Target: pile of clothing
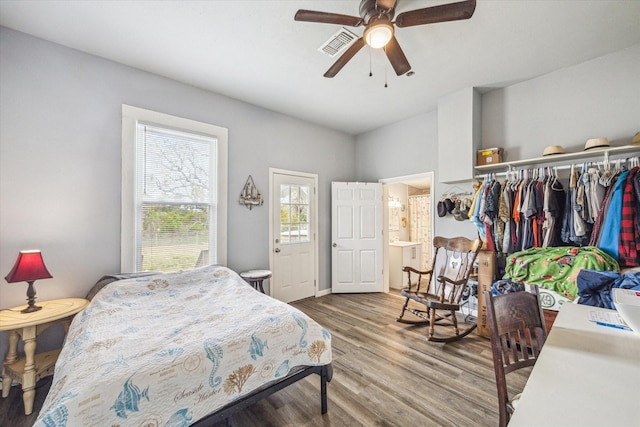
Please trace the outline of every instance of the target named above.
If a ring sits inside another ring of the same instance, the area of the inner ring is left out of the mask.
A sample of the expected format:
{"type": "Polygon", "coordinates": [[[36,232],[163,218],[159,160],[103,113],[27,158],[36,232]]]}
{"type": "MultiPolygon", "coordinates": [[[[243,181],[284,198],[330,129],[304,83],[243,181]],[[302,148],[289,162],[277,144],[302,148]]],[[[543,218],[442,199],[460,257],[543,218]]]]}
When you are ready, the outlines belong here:
{"type": "Polygon", "coordinates": [[[610,255],[595,247],[587,246],[585,247],[562,247],[532,248],[507,256],[504,279],[523,283],[539,285],[551,290],[573,301],[578,295],[577,277],[582,269],[616,272],[620,270],[618,263],[610,255]]]}
{"type": "Polygon", "coordinates": [[[631,272],[624,274],[611,271],[601,271],[584,269],[579,272],[577,279],[577,283],[580,297],[577,303],[616,310],[612,300],[611,291],[614,288],[632,289],[640,291],[640,272],[631,272]]]}

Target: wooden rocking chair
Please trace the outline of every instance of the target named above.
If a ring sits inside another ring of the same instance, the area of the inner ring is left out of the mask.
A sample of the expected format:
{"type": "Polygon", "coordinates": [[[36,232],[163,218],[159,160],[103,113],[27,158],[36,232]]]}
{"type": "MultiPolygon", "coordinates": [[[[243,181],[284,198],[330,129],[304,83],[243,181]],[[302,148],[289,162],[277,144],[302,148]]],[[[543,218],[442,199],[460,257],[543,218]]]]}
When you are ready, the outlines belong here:
{"type": "Polygon", "coordinates": [[[433,262],[430,270],[422,271],[406,266],[402,270],[407,273],[408,285],[400,293],[406,298],[400,316],[396,320],[403,323],[414,324],[429,324],[427,340],[437,342],[450,342],[458,340],[472,332],[477,326],[477,321],[472,324],[462,331],[459,330],[456,312],[460,310],[460,303],[478,253],[482,246],[482,239],[471,240],[464,237],[449,238],[435,237],[433,262]],[[453,327],[453,334],[445,335],[435,334],[436,326],[453,327]],[[403,316],[408,312],[416,316],[419,320],[407,319],[403,316]],[[411,302],[420,304],[420,308],[410,307],[411,302]],[[412,283],[417,283],[414,290],[412,283]],[[417,273],[417,282],[414,281],[417,273]],[[426,280],[422,281],[424,275],[426,280]]]}

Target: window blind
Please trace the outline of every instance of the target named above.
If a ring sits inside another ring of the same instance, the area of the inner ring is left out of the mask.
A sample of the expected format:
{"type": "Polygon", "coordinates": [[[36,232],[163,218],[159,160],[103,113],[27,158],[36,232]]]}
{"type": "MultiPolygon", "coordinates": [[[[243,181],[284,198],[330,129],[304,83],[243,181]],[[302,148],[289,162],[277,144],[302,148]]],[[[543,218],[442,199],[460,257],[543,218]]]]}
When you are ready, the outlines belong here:
{"type": "Polygon", "coordinates": [[[216,261],[216,250],[216,166],[217,138],[142,123],[138,123],[136,131],[137,164],[136,227],[136,267],[138,271],[152,270],[166,272],[190,269],[216,261]]]}

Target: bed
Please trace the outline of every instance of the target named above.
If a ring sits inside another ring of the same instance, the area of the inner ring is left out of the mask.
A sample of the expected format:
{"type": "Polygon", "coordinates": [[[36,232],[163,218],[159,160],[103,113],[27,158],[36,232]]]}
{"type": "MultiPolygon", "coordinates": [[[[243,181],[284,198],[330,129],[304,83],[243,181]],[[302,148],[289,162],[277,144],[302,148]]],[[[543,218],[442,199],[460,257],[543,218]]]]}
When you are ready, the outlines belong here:
{"type": "Polygon", "coordinates": [[[222,266],[208,266],[189,271],[113,281],[97,293],[87,308],[74,319],[56,365],[53,381],[35,426],[114,426],[118,425],[181,426],[209,423],[227,418],[235,411],[310,374],[319,374],[321,381],[321,411],[326,412],[326,384],[331,378],[331,334],[299,310],[256,291],[233,271],[222,266]]]}

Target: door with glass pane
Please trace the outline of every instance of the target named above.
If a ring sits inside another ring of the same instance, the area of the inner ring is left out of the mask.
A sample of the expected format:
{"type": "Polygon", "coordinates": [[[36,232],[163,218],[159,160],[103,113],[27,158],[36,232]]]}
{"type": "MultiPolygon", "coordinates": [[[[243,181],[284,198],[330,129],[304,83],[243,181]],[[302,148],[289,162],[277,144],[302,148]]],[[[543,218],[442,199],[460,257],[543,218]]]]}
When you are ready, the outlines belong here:
{"type": "Polygon", "coordinates": [[[317,176],[287,171],[271,170],[271,202],[272,206],[271,237],[271,268],[273,273],[270,290],[271,296],[285,302],[295,301],[315,295],[315,286],[317,278],[316,239],[315,211],[317,202],[315,192],[317,176]]]}

